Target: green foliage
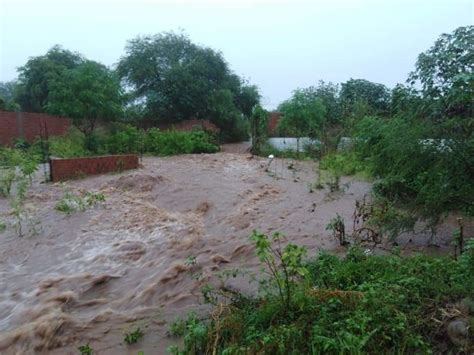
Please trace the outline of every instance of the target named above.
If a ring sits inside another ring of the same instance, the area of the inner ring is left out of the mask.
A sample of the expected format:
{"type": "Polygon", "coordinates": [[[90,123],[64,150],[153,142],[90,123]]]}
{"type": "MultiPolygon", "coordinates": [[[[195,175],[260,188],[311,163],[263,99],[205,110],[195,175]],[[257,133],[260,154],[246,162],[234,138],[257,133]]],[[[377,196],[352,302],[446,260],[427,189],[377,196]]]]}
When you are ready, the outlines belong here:
{"type": "Polygon", "coordinates": [[[32,112],[45,112],[45,108],[49,102],[49,96],[51,85],[54,80],[62,80],[63,73],[67,70],[75,68],[85,60],[80,55],[64,49],[60,46],[56,45],[49,50],[45,55],[34,57],[29,59],[26,64],[18,69],[19,75],[18,86],[15,92],[16,101],[19,103],[23,111],[32,112]]]}
{"type": "MultiPolygon", "coordinates": [[[[49,85],[48,103],[45,107],[49,113],[62,115],[73,119],[73,124],[80,130],[90,139],[98,120],[106,121],[115,119],[122,115],[121,90],[119,82],[107,68],[101,64],[91,61],[85,61],[72,69],[64,70],[60,77],[53,79],[49,85]]],[[[86,141],[86,147],[94,151],[94,145],[90,142],[86,141]]]]}
{"type": "Polygon", "coordinates": [[[105,201],[105,197],[103,193],[92,191],[85,191],[79,194],[75,194],[70,191],[66,190],[63,196],[60,201],[56,204],[55,209],[60,212],[64,213],[68,216],[75,212],[81,211],[85,211],[89,207],[94,206],[105,201]]]}
{"type": "MultiPolygon", "coordinates": [[[[305,277],[295,279],[291,289],[292,295],[289,308],[286,298],[280,296],[278,288],[269,287],[266,293],[256,297],[248,297],[236,292],[227,305],[219,302],[208,321],[196,321],[191,330],[180,323],[178,335],[184,332],[185,342],[183,350],[173,347],[170,351],[175,354],[196,353],[220,353],[224,354],[245,353],[299,354],[314,353],[347,354],[373,353],[435,353],[445,349],[446,327],[434,319],[443,319],[447,307],[471,295],[474,284],[474,245],[470,241],[470,246],[458,261],[444,257],[413,256],[409,257],[367,255],[357,247],[352,247],[344,258],[322,253],[312,260],[301,262],[301,248],[294,246],[287,251],[294,256],[286,258],[286,267],[292,266],[294,271],[302,268],[305,277]]],[[[283,258],[271,258],[271,240],[255,231],[252,237],[255,241],[259,258],[270,272],[269,280],[284,280],[284,266],[275,262],[283,258]]],[[[447,344],[454,351],[452,344],[447,344]]]]}
{"type": "Polygon", "coordinates": [[[192,43],[186,35],[169,32],[150,36],[138,37],[128,42],[125,56],[121,58],[117,70],[120,77],[126,85],[130,86],[129,101],[133,104],[143,101],[142,116],[163,121],[174,122],[192,118],[209,119],[220,128],[223,138],[235,140],[242,137],[243,122],[240,116],[249,117],[253,108],[259,101],[260,96],[256,87],[248,85],[232,73],[221,54],[209,48],[192,43]]]}
{"type": "Polygon", "coordinates": [[[252,154],[258,155],[262,153],[262,149],[265,143],[265,139],[267,135],[268,125],[268,112],[259,105],[254,108],[254,109],[250,118],[250,125],[252,148],[251,147],[252,154]]]}
{"type": "Polygon", "coordinates": [[[473,181],[474,151],[474,136],[466,140],[462,140],[446,138],[433,138],[433,127],[397,118],[388,121],[367,117],[357,125],[357,150],[360,159],[364,160],[368,165],[369,171],[376,177],[382,177],[374,186],[375,192],[390,199],[420,212],[424,216],[436,220],[446,211],[460,210],[467,214],[474,214],[474,185],[465,182],[473,181]]]}
{"type": "Polygon", "coordinates": [[[281,301],[285,306],[285,312],[289,311],[293,305],[294,292],[297,285],[297,281],[302,277],[306,276],[307,271],[302,262],[306,253],[306,249],[290,243],[283,247],[281,243],[283,235],[279,233],[274,233],[270,238],[264,234],[254,230],[249,238],[255,242],[257,256],[261,262],[265,265],[270,276],[270,281],[277,288],[281,301]]]}
{"type": "Polygon", "coordinates": [[[326,108],[323,103],[322,99],[316,96],[316,94],[312,88],[294,90],[291,98],[280,105],[278,109],[282,114],[282,116],[278,123],[278,131],[286,135],[297,137],[307,137],[316,138],[320,133],[325,121],[326,112],[326,108]]]}
{"type": "Polygon", "coordinates": [[[0,171],[0,195],[4,197],[6,197],[10,195],[11,190],[13,183],[15,180],[17,176],[15,171],[15,167],[11,167],[5,168],[2,167],[0,171]]]}
{"type": "Polygon", "coordinates": [[[326,230],[328,230],[332,231],[334,238],[336,238],[341,246],[345,246],[349,243],[346,240],[345,223],[343,218],[338,214],[337,213],[336,217],[332,218],[329,223],[326,227],[326,230]]]}
{"type": "MultiPolygon", "coordinates": [[[[48,146],[50,155],[55,157],[66,158],[86,156],[93,154],[85,148],[85,139],[83,134],[77,130],[71,129],[66,136],[53,136],[48,139],[48,146]]],[[[40,148],[40,143],[39,141],[36,143],[38,151],[40,148]]]]}
{"type": "Polygon", "coordinates": [[[364,114],[382,114],[386,112],[389,106],[390,98],[390,91],[382,84],[375,83],[362,79],[351,79],[341,85],[340,99],[346,116],[362,117],[356,112],[360,110],[360,106],[365,105],[364,114]]]}
{"type": "Polygon", "coordinates": [[[32,180],[33,173],[37,170],[39,159],[36,155],[18,149],[2,148],[0,150],[0,196],[8,197],[14,220],[14,227],[17,235],[21,237],[25,235],[24,227],[28,226],[31,233],[35,234],[37,224],[25,207],[28,189],[32,180]]]}
{"type": "Polygon", "coordinates": [[[18,81],[10,81],[8,82],[0,82],[0,110],[7,111],[18,111],[20,107],[16,102],[16,94],[18,90],[18,81]]]}
{"type": "MultiPolygon", "coordinates": [[[[182,154],[214,153],[219,151],[219,147],[215,143],[215,139],[212,135],[201,130],[189,131],[178,131],[174,130],[166,131],[162,131],[156,128],[153,128],[146,131],[138,129],[131,125],[123,124],[114,124],[109,131],[100,134],[96,133],[91,136],[95,141],[95,145],[94,152],[86,148],[85,137],[83,133],[73,128],[67,135],[50,137],[48,142],[50,155],[63,158],[86,156],[97,154],[95,153],[104,154],[149,153],[155,155],[164,156],[182,154]]],[[[37,154],[41,152],[41,142],[38,141],[29,149],[37,154]]]]}
{"type": "Polygon", "coordinates": [[[474,26],[458,27],[452,34],[442,34],[430,49],[418,56],[415,71],[411,73],[409,79],[413,84],[417,82],[421,83],[423,95],[430,99],[428,103],[433,114],[433,118],[444,120],[448,116],[454,116],[472,118],[472,111],[473,107],[472,98],[474,94],[474,74],[472,64],[474,60],[474,56],[472,48],[474,43],[474,26]]]}
{"type": "Polygon", "coordinates": [[[37,169],[39,161],[39,157],[37,155],[17,149],[5,148],[0,148],[0,196],[8,197],[10,195],[14,182],[24,179],[28,179],[31,180],[33,174],[37,169]]]}
{"type": "Polygon", "coordinates": [[[141,328],[137,327],[136,329],[130,332],[125,334],[124,338],[124,342],[128,345],[131,345],[137,343],[144,335],[143,330],[142,332],[141,328]]]}
{"type": "Polygon", "coordinates": [[[206,132],[198,130],[189,132],[173,130],[169,131],[161,131],[155,128],[146,131],[144,151],[151,153],[151,154],[163,156],[179,154],[216,153],[220,148],[211,142],[211,137],[206,132]]]}
{"type": "Polygon", "coordinates": [[[367,175],[367,164],[360,160],[358,155],[353,151],[345,151],[347,152],[335,153],[329,153],[323,156],[319,164],[319,169],[329,171],[335,175],[344,176],[349,176],[357,174],[363,175],[367,175]]]}
{"type": "Polygon", "coordinates": [[[111,131],[108,135],[105,143],[107,152],[114,154],[135,153],[144,152],[144,133],[140,131],[136,128],[130,125],[119,124],[114,126],[111,131]]]}
{"type": "Polygon", "coordinates": [[[184,336],[184,348],[181,352],[178,347],[174,346],[169,347],[168,350],[171,354],[179,355],[192,354],[204,354],[207,340],[207,330],[205,324],[199,320],[194,312],[189,312],[187,319],[178,321],[172,324],[169,332],[171,336],[180,337],[184,336]]]}
{"type": "Polygon", "coordinates": [[[92,355],[93,353],[93,349],[88,345],[90,344],[85,344],[87,345],[82,345],[78,347],[78,349],[81,355],[92,355]]]}
{"type": "Polygon", "coordinates": [[[198,318],[197,317],[196,313],[192,312],[191,312],[187,315],[187,319],[178,319],[170,325],[168,333],[170,336],[177,337],[181,337],[185,335],[188,330],[196,326],[200,322],[198,318]]]}

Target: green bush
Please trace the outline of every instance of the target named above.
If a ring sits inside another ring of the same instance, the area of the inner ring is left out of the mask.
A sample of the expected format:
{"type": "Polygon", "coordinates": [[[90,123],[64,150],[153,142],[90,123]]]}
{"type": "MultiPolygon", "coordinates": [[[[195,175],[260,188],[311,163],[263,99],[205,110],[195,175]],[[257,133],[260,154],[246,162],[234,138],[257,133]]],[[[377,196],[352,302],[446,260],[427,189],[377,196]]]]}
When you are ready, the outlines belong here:
{"type": "Polygon", "coordinates": [[[404,118],[394,118],[390,120],[383,120],[372,117],[365,117],[356,127],[356,150],[360,160],[364,161],[373,176],[380,179],[374,186],[374,190],[380,194],[415,210],[424,216],[437,221],[442,214],[451,211],[462,211],[468,215],[474,215],[474,184],[470,183],[474,180],[474,136],[471,132],[470,137],[452,134],[442,123],[436,126],[408,120],[404,118]]]}
{"type": "Polygon", "coordinates": [[[348,176],[360,173],[361,174],[367,174],[367,166],[364,162],[360,160],[356,153],[352,151],[348,151],[346,152],[337,153],[335,152],[326,154],[320,161],[319,168],[323,170],[328,170],[337,175],[342,176],[348,176]]]}
{"type": "Polygon", "coordinates": [[[156,128],[152,128],[146,132],[145,139],[144,151],[156,155],[164,156],[180,154],[216,153],[219,149],[219,147],[211,142],[211,137],[205,132],[200,130],[187,132],[174,130],[168,131],[162,131],[156,128]]]}
{"type": "MultiPolygon", "coordinates": [[[[64,136],[54,136],[49,138],[49,152],[51,156],[63,158],[86,156],[101,154],[149,153],[154,155],[165,156],[180,154],[214,153],[219,151],[219,146],[215,144],[214,138],[209,134],[201,130],[189,131],[162,131],[156,128],[149,129],[148,131],[142,131],[131,125],[119,124],[115,124],[107,131],[97,132],[92,136],[87,139],[82,133],[77,130],[73,129],[64,136]],[[93,150],[86,148],[93,146],[93,150]]],[[[42,141],[37,141],[27,150],[36,155],[41,156],[44,148],[42,141]]]]}
{"type": "Polygon", "coordinates": [[[116,154],[137,153],[143,150],[143,135],[137,128],[130,125],[117,125],[112,128],[110,133],[107,137],[106,142],[106,151],[112,154],[116,154]]]}
{"type": "MultiPolygon", "coordinates": [[[[254,237],[260,259],[267,265],[268,277],[260,281],[267,291],[255,298],[222,288],[220,300],[230,299],[229,303],[216,302],[216,308],[209,319],[198,323],[205,330],[195,334],[196,324],[183,330],[185,339],[184,350],[173,348],[174,353],[190,353],[197,348],[202,353],[322,354],[353,354],[422,353],[439,352],[447,346],[455,353],[455,347],[447,340],[446,327],[437,320],[445,321],[445,310],[464,298],[473,296],[474,282],[474,246],[472,242],[458,261],[445,257],[414,256],[410,257],[368,255],[361,249],[351,248],[346,256],[342,258],[324,253],[301,264],[300,258],[305,252],[293,247],[285,251],[278,246],[272,246],[268,238],[259,234],[258,238],[254,237]],[[291,297],[282,297],[280,292],[264,280],[279,281],[282,286],[291,285],[291,297]],[[286,272],[296,271],[300,276],[295,279],[285,278],[286,272]]],[[[469,343],[466,349],[456,349],[469,353],[469,343]]]]}
{"type": "Polygon", "coordinates": [[[28,151],[24,151],[19,149],[5,148],[0,148],[0,196],[9,196],[14,182],[24,179],[28,179],[31,181],[33,173],[37,170],[40,159],[36,154],[33,154],[28,151]]]}
{"type": "MultiPolygon", "coordinates": [[[[83,134],[76,129],[70,129],[66,135],[62,136],[53,136],[49,137],[48,142],[49,154],[56,157],[65,158],[85,156],[93,154],[85,148],[85,139],[83,134]]],[[[41,141],[36,141],[32,148],[39,154],[41,154],[42,148],[43,150],[41,141]]]]}

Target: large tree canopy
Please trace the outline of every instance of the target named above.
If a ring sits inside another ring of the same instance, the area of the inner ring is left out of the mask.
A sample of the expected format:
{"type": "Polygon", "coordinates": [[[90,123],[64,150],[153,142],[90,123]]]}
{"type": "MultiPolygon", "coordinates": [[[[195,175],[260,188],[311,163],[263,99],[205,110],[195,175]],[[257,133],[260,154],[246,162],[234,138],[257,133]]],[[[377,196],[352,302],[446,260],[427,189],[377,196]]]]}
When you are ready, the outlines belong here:
{"type": "Polygon", "coordinates": [[[72,118],[75,126],[79,128],[87,137],[92,134],[98,120],[111,120],[122,116],[121,89],[118,79],[103,65],[93,61],[86,61],[72,69],[66,70],[49,84],[49,91],[48,103],[45,107],[49,113],[63,115],[72,118]]]}
{"type": "Polygon", "coordinates": [[[371,82],[363,79],[351,79],[341,85],[340,98],[345,108],[345,110],[350,112],[357,110],[357,106],[363,104],[367,106],[367,113],[373,114],[374,113],[384,113],[388,108],[390,101],[390,93],[388,89],[385,85],[371,82]]]}
{"type": "Polygon", "coordinates": [[[117,72],[125,85],[130,91],[130,96],[134,102],[144,103],[145,113],[148,117],[164,121],[177,121],[191,118],[208,119],[212,120],[223,129],[229,128],[228,123],[243,115],[248,117],[259,100],[259,94],[255,87],[245,85],[241,79],[231,72],[228,65],[221,54],[211,49],[194,44],[186,35],[173,33],[164,33],[152,36],[139,37],[128,42],[125,56],[121,58],[117,68],[117,72]]]}
{"type": "Polygon", "coordinates": [[[429,100],[432,105],[436,106],[435,117],[440,118],[447,116],[461,115],[464,116],[472,116],[474,91],[474,26],[467,26],[465,27],[460,27],[450,34],[442,34],[431,48],[418,56],[415,69],[410,75],[409,81],[413,84],[420,83],[424,97],[429,100]]]}
{"type": "Polygon", "coordinates": [[[18,87],[16,94],[16,101],[24,111],[39,112],[44,112],[45,108],[48,103],[48,97],[51,83],[59,78],[65,70],[72,69],[84,62],[84,58],[78,54],[64,49],[57,45],[49,50],[45,55],[31,58],[27,62],[26,64],[18,69],[19,74],[18,87]]]}

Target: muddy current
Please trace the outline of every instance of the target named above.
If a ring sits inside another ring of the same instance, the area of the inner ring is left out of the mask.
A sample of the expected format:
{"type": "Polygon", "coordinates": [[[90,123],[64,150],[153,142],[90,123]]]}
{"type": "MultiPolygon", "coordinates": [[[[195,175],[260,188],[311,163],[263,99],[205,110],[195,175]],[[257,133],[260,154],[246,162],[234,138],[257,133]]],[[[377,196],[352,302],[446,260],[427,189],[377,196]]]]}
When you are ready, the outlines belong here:
{"type": "MultiPolygon", "coordinates": [[[[177,341],[165,335],[170,323],[190,310],[205,311],[200,290],[202,285],[215,280],[218,274],[228,268],[256,271],[259,267],[248,237],[254,228],[265,232],[282,231],[293,242],[307,246],[312,256],[320,249],[337,249],[337,243],[325,228],[330,219],[338,213],[347,221],[351,221],[355,201],[364,197],[370,190],[370,183],[354,179],[343,179],[344,192],[331,193],[326,189],[309,192],[308,184],[315,181],[314,163],[275,159],[267,170],[268,160],[241,154],[221,153],[213,155],[190,155],[167,158],[144,158],[138,170],[86,178],[61,184],[45,184],[35,180],[28,196],[28,208],[39,222],[36,232],[19,238],[10,227],[0,235],[0,354],[46,353],[51,354],[78,354],[78,346],[89,343],[97,354],[136,354],[138,349],[148,354],[166,353],[166,347],[177,341]],[[93,190],[105,194],[105,202],[87,210],[66,215],[55,210],[55,205],[62,197],[66,188],[76,193],[93,190]],[[128,346],[123,343],[124,334],[138,325],[146,333],[137,345],[128,346]]],[[[234,280],[234,287],[250,293],[253,286],[243,278],[234,280]]],[[[0,198],[0,213],[10,219],[8,200],[0,198]]]]}

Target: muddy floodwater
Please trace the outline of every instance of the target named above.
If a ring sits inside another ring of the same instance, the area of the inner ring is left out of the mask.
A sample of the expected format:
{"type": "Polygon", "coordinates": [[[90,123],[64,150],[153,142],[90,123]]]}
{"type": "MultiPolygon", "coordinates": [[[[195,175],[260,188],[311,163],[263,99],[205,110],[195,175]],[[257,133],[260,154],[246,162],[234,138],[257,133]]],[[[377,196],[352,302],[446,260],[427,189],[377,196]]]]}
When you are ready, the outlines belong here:
{"type": "MultiPolygon", "coordinates": [[[[190,310],[204,311],[200,289],[203,284],[215,280],[219,273],[228,268],[255,271],[259,268],[248,236],[254,228],[265,232],[282,231],[293,242],[307,246],[312,256],[320,249],[337,249],[337,243],[325,228],[331,218],[338,213],[347,221],[351,221],[355,202],[370,191],[370,183],[351,178],[343,178],[344,192],[330,193],[327,189],[310,192],[307,184],[315,181],[314,162],[292,163],[288,160],[275,160],[266,172],[268,159],[252,157],[245,154],[220,153],[212,155],[189,155],[166,158],[144,158],[140,169],[121,173],[97,176],[60,184],[33,183],[28,196],[28,209],[39,222],[35,234],[18,237],[11,227],[0,234],[0,354],[44,353],[49,354],[78,354],[77,346],[89,343],[97,354],[137,354],[138,349],[147,354],[166,354],[166,347],[178,341],[165,335],[170,323],[190,310]],[[54,208],[67,189],[77,193],[86,190],[99,191],[105,195],[105,202],[88,210],[67,216],[54,208]],[[138,325],[146,334],[136,345],[124,345],[123,335],[138,325]]],[[[234,280],[234,287],[250,292],[252,287],[243,278],[234,280]]],[[[10,219],[8,199],[0,199],[0,213],[10,219]]]]}

